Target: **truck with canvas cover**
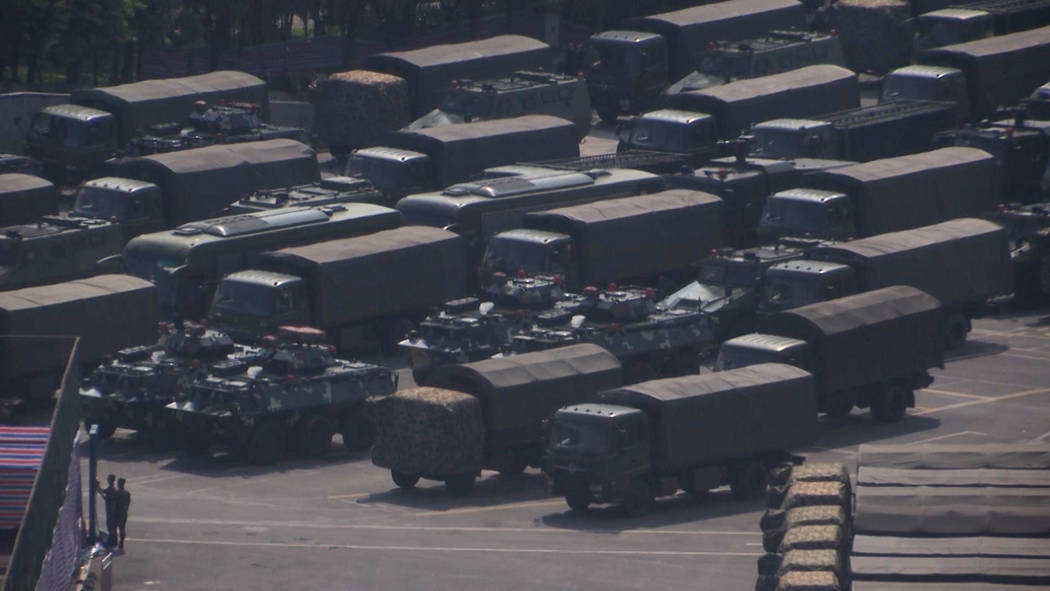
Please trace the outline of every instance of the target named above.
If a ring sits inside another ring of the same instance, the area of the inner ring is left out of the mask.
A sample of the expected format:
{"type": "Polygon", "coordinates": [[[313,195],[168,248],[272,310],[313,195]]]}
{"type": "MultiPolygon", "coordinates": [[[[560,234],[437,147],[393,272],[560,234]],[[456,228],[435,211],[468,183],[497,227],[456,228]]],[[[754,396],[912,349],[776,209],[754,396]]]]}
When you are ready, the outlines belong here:
{"type": "Polygon", "coordinates": [[[566,406],[555,412],[549,446],[543,468],[551,480],[553,493],[563,495],[571,509],[584,510],[593,502],[619,502],[630,517],[645,514],[652,506],[656,495],[670,495],[679,489],[695,495],[728,483],[737,499],[756,499],[766,494],[768,469],[787,458],[789,450],[812,443],[818,431],[814,377],[805,371],[782,363],[765,363],[722,372],[650,381],[601,392],[580,404],[566,406]]]}
{"type": "Polygon", "coordinates": [[[395,210],[377,205],[352,203],[308,208],[289,208],[209,219],[182,225],[173,230],[142,235],[129,242],[122,255],[124,266],[128,273],[157,283],[162,309],[177,316],[188,314],[190,318],[202,317],[206,313],[215,285],[223,275],[245,268],[249,256],[261,250],[280,248],[320,240],[355,236],[398,227],[401,223],[401,215],[395,210]]]}
{"type": "MultiPolygon", "coordinates": [[[[79,358],[85,369],[95,366],[107,355],[124,348],[146,344],[155,340],[158,319],[155,299],[155,288],[148,282],[125,275],[99,275],[91,278],[4,292],[0,292],[0,334],[40,336],[80,336],[79,358]]],[[[1,356],[5,364],[0,370],[4,396],[51,399],[68,362],[69,346],[46,339],[24,339],[18,346],[7,351],[1,356]]]]}
{"type": "Polygon", "coordinates": [[[314,327],[325,331],[329,341],[345,352],[378,344],[391,350],[429,310],[446,302],[467,295],[468,269],[464,242],[458,235],[437,228],[407,226],[360,236],[285,248],[259,254],[247,270],[229,274],[219,282],[211,308],[211,321],[242,341],[258,338],[288,324],[314,327]]]}
{"type": "Polygon", "coordinates": [[[28,174],[16,173],[0,174],[0,226],[6,226],[29,223],[47,215],[58,214],[58,193],[54,184],[42,178],[28,174]]]}
{"type": "Polygon", "coordinates": [[[611,30],[593,35],[589,42],[589,53],[585,69],[592,103],[603,120],[612,121],[621,113],[637,113],[651,109],[671,81],[678,80],[695,70],[697,59],[709,43],[724,40],[733,41],[756,37],[774,29],[805,28],[805,7],[795,0],[728,0],[720,2],[630,19],[624,22],[625,30],[611,30]]]}
{"type": "Polygon", "coordinates": [[[581,77],[538,71],[516,71],[509,75],[486,79],[470,79],[454,80],[446,91],[439,107],[412,122],[405,129],[414,130],[445,125],[539,114],[559,117],[573,122],[580,140],[586,136],[592,124],[592,110],[585,80],[581,77]]]}
{"type": "Polygon", "coordinates": [[[365,60],[364,68],[401,77],[407,81],[411,107],[411,118],[418,118],[440,105],[443,92],[448,88],[453,80],[465,78],[493,78],[506,75],[518,70],[552,70],[553,56],[550,46],[536,39],[519,35],[500,35],[484,39],[460,43],[435,45],[413,50],[375,54],[365,60]]]}
{"type": "Polygon", "coordinates": [[[1002,35],[1034,28],[1050,24],[1050,3],[1046,0],[980,0],[975,2],[962,3],[922,14],[917,17],[916,47],[921,50],[973,41],[996,35],[1002,35]]]}
{"type": "Polygon", "coordinates": [[[118,86],[75,90],[72,96],[72,105],[53,105],[44,108],[34,116],[27,142],[32,155],[45,163],[45,168],[56,182],[79,182],[80,178],[99,169],[105,161],[127,145],[139,130],[156,124],[183,120],[192,110],[196,101],[240,100],[260,105],[264,120],[268,120],[269,108],[267,86],[264,81],[247,73],[232,71],[217,71],[189,77],[142,81],[118,86]]]}
{"type": "Polygon", "coordinates": [[[713,248],[724,246],[724,214],[721,199],[702,192],[679,189],[646,195],[600,201],[525,214],[522,228],[499,233],[490,238],[479,271],[484,285],[497,271],[509,276],[525,274],[561,277],[568,291],[578,291],[585,286],[630,282],[655,286],[660,277],[673,283],[675,277],[688,274],[691,266],[706,257],[713,248]]]}
{"type": "Polygon", "coordinates": [[[777,119],[757,123],[750,129],[751,156],[766,158],[794,159],[799,157],[836,159],[863,162],[929,150],[936,133],[951,128],[955,117],[953,107],[950,103],[901,99],[893,101],[800,119],[777,119]]]}
{"type": "Polygon", "coordinates": [[[947,222],[848,242],[826,244],[809,249],[805,258],[775,265],[767,271],[763,308],[768,311],[783,310],[856,293],[897,285],[908,285],[922,290],[940,301],[947,317],[945,339],[948,348],[957,348],[963,344],[971,327],[971,318],[983,315],[987,300],[1011,293],[1011,256],[1006,230],[998,224],[980,219],[959,218],[947,222]]]}
{"type": "Polygon", "coordinates": [[[950,147],[914,154],[878,160],[809,174],[800,183],[800,188],[777,192],[769,197],[764,208],[758,230],[760,241],[771,242],[783,237],[803,237],[833,240],[847,240],[927,225],[958,217],[980,215],[994,210],[999,202],[999,169],[994,157],[982,150],[964,147],[950,147]]]}
{"type": "Polygon", "coordinates": [[[581,172],[568,171],[525,165],[492,168],[486,171],[487,178],[453,185],[439,192],[415,194],[401,199],[396,206],[404,215],[406,222],[448,229],[462,235],[468,242],[472,262],[481,261],[486,240],[495,233],[520,227],[527,212],[658,192],[664,189],[664,180],[655,174],[629,169],[598,169],[581,172]]]}
{"type": "Polygon", "coordinates": [[[395,393],[397,386],[396,372],[384,366],[336,358],[319,330],[301,327],[281,327],[274,342],[269,343],[258,357],[250,358],[233,358],[213,363],[207,372],[200,372],[165,408],[176,423],[188,455],[204,455],[215,444],[225,444],[259,464],[275,464],[290,448],[303,457],[323,457],[330,449],[334,432],[341,432],[345,447],[351,451],[363,451],[371,444],[375,427],[365,412],[369,401],[395,393]]]}
{"type": "Polygon", "coordinates": [[[722,139],[734,139],[754,123],[775,118],[805,117],[818,114],[860,107],[859,86],[856,74],[845,68],[833,65],[814,65],[776,74],[742,80],[702,90],[682,92],[662,98],[663,107],[710,114],[716,120],[718,137],[722,139]]]}
{"type": "Polygon", "coordinates": [[[547,422],[558,408],[579,402],[596,393],[622,384],[621,368],[617,359],[599,346],[583,344],[553,350],[439,368],[431,377],[429,387],[397,393],[375,405],[377,431],[371,459],[375,465],[390,469],[394,482],[401,488],[412,488],[420,477],[443,481],[451,494],[469,494],[482,469],[493,469],[505,474],[518,474],[528,466],[540,466],[548,437],[547,422]]]}
{"type": "Polygon", "coordinates": [[[907,408],[915,405],[914,391],[933,383],[927,370],[944,365],[944,311],[939,300],[911,286],[894,286],[808,305],[768,315],[759,320],[759,332],[730,339],[723,344],[715,367],[725,370],[758,363],[781,362],[801,367],[815,375],[817,386],[817,404],[820,411],[835,417],[845,417],[854,406],[871,408],[872,416],[881,421],[896,421],[903,417],[907,408]]]}
{"type": "Polygon", "coordinates": [[[114,160],[109,164],[115,176],[151,182],[161,189],[160,200],[162,218],[150,220],[155,229],[171,228],[188,222],[218,216],[232,203],[256,190],[312,183],[320,180],[320,172],[314,150],[298,141],[286,139],[276,139],[257,142],[210,146],[177,152],[114,160]]]}
{"type": "Polygon", "coordinates": [[[488,168],[518,162],[579,157],[579,144],[575,128],[570,121],[547,115],[526,115],[518,117],[394,132],[388,135],[385,146],[359,149],[353,152],[347,162],[345,173],[349,176],[368,179],[392,200],[414,193],[434,190],[467,180],[488,168]]]}
{"type": "Polygon", "coordinates": [[[846,65],[838,35],[800,30],[772,30],[760,37],[736,41],[721,40],[709,43],[707,49],[701,52],[695,63],[696,70],[668,87],[664,94],[674,94],[686,91],[700,90],[738,80],[768,75],[817,64],[846,65]]]}

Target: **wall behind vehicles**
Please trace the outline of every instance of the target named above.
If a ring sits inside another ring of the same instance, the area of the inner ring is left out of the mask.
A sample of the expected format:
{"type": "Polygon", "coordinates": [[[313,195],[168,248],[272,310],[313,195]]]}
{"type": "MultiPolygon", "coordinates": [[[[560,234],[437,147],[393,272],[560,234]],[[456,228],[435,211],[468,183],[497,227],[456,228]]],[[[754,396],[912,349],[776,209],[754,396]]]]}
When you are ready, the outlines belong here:
{"type": "Polygon", "coordinates": [[[653,459],[660,469],[672,469],[781,451],[809,444],[815,439],[818,428],[814,377],[806,371],[785,364],[767,363],[707,374],[649,381],[599,393],[595,399],[600,402],[638,408],[646,412],[650,422],[649,428],[653,459]]]}
{"type": "Polygon", "coordinates": [[[26,140],[34,114],[42,108],[50,105],[70,103],[70,95],[65,93],[21,92],[0,94],[0,153],[28,154],[26,140]]]}
{"type": "Polygon", "coordinates": [[[274,125],[300,128],[304,132],[298,140],[308,145],[312,144],[313,129],[316,109],[314,105],[305,101],[270,100],[270,123],[274,125]]]}

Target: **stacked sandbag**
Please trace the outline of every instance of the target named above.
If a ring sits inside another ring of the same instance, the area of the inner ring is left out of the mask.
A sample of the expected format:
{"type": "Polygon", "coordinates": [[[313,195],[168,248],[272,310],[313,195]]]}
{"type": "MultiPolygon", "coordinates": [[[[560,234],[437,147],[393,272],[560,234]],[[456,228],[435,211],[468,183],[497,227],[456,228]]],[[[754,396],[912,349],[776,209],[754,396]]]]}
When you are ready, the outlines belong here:
{"type": "Polygon", "coordinates": [[[427,387],[400,390],[392,395],[375,401],[370,408],[377,430],[372,449],[372,460],[375,465],[408,474],[457,474],[471,472],[481,465],[484,445],[484,432],[480,402],[473,396],[456,391],[427,387]]]}
{"type": "Polygon", "coordinates": [[[334,154],[345,154],[356,148],[380,145],[388,132],[399,129],[408,124],[410,116],[410,105],[407,81],[399,77],[366,70],[353,70],[333,74],[315,81],[309,88],[309,99],[316,106],[315,129],[334,154]]]}
{"type": "Polygon", "coordinates": [[[881,74],[908,64],[910,60],[913,32],[910,4],[904,0],[838,0],[830,9],[831,26],[838,31],[847,67],[858,72],[870,72],[881,74]]]}
{"type": "Polygon", "coordinates": [[[755,591],[775,591],[779,589],[841,589],[840,584],[844,579],[852,534],[848,518],[851,505],[851,489],[849,476],[844,465],[837,463],[816,463],[797,466],[784,465],[773,470],[767,501],[768,509],[761,519],[760,526],[763,532],[763,546],[768,553],[758,560],[759,576],[755,591]]]}

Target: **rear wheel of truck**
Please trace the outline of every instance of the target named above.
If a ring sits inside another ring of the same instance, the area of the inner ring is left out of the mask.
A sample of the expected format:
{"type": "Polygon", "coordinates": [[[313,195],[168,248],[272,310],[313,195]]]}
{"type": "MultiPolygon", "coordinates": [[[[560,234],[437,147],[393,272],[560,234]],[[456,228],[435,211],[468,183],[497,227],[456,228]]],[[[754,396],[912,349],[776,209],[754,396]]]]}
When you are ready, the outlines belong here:
{"type": "Polygon", "coordinates": [[[515,476],[523,473],[527,466],[526,462],[523,459],[515,458],[503,465],[499,467],[498,471],[501,476],[515,476]]]}
{"type": "Polygon", "coordinates": [[[581,487],[576,487],[576,489],[567,491],[564,497],[567,504],[571,510],[581,512],[586,511],[590,504],[590,498],[585,488],[581,487]]]}
{"type": "Polygon", "coordinates": [[[257,464],[268,465],[276,463],[281,457],[286,447],[286,434],[281,425],[271,421],[264,421],[257,424],[250,437],[247,451],[252,461],[257,464]]]}
{"type": "Polygon", "coordinates": [[[445,488],[448,493],[455,496],[467,496],[472,490],[475,483],[475,476],[470,473],[465,475],[458,475],[450,477],[445,480],[445,488]]]}
{"type": "Polygon", "coordinates": [[[654,497],[649,483],[643,479],[635,479],[629,485],[627,490],[624,495],[622,505],[626,514],[631,517],[638,517],[647,513],[651,510],[654,503],[654,497]]]}
{"type": "Polygon", "coordinates": [[[411,474],[400,472],[395,470],[391,470],[391,476],[394,483],[401,489],[410,489],[414,487],[420,479],[420,475],[416,474],[411,474]]]}
{"type": "Polygon", "coordinates": [[[853,404],[842,397],[835,397],[833,400],[829,400],[825,405],[824,412],[829,416],[836,419],[840,419],[848,416],[853,408],[853,404]]]}
{"type": "Polygon", "coordinates": [[[967,317],[961,313],[956,313],[949,316],[947,323],[947,330],[946,345],[948,349],[957,349],[961,347],[965,344],[969,330],[969,323],[967,317]]]}
{"type": "Polygon", "coordinates": [[[619,115],[619,110],[614,108],[603,108],[595,110],[602,121],[608,123],[613,123],[617,122],[619,115]]]}
{"type": "Polygon", "coordinates": [[[351,410],[344,414],[341,423],[341,432],[346,449],[353,452],[365,451],[370,447],[374,439],[376,430],[375,424],[364,415],[364,410],[359,408],[351,410]]]}
{"type": "Polygon", "coordinates": [[[870,411],[873,417],[877,420],[883,422],[895,422],[905,417],[910,393],[908,389],[899,384],[889,384],[872,402],[870,411]]]}
{"type": "Polygon", "coordinates": [[[324,455],[330,449],[333,432],[331,421],[324,417],[317,415],[309,415],[301,418],[296,428],[296,452],[303,457],[316,457],[324,455]]]}
{"type": "Polygon", "coordinates": [[[765,465],[755,460],[738,466],[733,472],[732,479],[730,485],[733,496],[739,500],[748,500],[760,498],[765,495],[768,484],[769,475],[765,465]]]}

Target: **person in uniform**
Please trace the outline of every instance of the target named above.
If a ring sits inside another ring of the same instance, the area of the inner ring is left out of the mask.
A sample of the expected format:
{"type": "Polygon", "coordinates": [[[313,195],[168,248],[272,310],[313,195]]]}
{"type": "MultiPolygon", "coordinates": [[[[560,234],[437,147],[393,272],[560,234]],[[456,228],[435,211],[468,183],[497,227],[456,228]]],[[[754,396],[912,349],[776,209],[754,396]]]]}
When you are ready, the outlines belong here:
{"type": "Polygon", "coordinates": [[[131,499],[130,493],[125,487],[126,479],[120,478],[117,482],[117,489],[115,495],[115,514],[114,523],[116,527],[116,531],[119,536],[117,540],[118,549],[123,549],[126,533],[126,525],[131,499]]]}
{"type": "Polygon", "coordinates": [[[117,476],[113,474],[107,475],[107,487],[103,489],[97,479],[95,482],[95,487],[97,491],[103,498],[105,506],[106,520],[106,528],[108,536],[107,545],[112,545],[115,539],[115,522],[116,512],[115,505],[117,497],[117,489],[113,486],[117,476]]]}

